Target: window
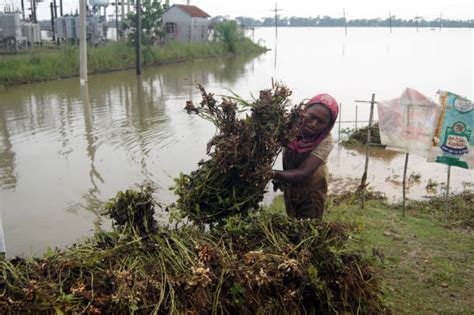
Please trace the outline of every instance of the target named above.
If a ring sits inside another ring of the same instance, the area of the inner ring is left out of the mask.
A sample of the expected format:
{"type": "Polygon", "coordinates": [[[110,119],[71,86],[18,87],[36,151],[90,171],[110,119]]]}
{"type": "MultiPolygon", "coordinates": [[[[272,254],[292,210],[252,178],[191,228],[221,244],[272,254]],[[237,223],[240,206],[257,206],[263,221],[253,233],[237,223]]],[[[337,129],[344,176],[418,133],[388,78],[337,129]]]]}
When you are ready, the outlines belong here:
{"type": "Polygon", "coordinates": [[[177,24],[168,22],[165,25],[165,32],[169,34],[174,33],[175,33],[175,25],[177,24]]]}

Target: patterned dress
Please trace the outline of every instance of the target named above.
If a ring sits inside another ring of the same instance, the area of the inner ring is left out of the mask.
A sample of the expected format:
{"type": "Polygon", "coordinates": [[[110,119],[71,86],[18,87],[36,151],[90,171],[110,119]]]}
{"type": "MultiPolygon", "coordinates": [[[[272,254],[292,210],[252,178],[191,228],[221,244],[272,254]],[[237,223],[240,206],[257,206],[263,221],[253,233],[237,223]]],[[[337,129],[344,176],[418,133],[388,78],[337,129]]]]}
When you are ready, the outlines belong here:
{"type": "Polygon", "coordinates": [[[327,176],[328,178],[327,159],[334,145],[332,137],[330,133],[324,140],[319,143],[313,151],[299,153],[291,149],[286,148],[283,152],[283,170],[289,170],[298,168],[301,164],[308,156],[313,155],[319,158],[323,162],[314,173],[311,177],[304,181],[299,183],[292,183],[284,189],[284,196],[286,209],[288,216],[298,218],[313,218],[322,219],[324,208],[324,203],[327,195],[328,187],[327,176]]]}

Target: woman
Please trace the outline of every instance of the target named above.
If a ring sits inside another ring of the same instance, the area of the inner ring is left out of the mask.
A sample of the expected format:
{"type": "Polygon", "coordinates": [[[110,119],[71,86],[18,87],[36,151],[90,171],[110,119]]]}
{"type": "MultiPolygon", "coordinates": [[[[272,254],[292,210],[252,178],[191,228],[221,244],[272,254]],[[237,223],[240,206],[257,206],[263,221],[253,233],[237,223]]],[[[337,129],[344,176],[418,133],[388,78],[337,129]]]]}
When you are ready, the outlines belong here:
{"type": "Polygon", "coordinates": [[[301,135],[283,151],[283,171],[274,170],[274,180],[284,183],[284,197],[287,214],[292,217],[301,218],[313,218],[322,219],[327,190],[327,180],[328,172],[326,163],[333,146],[333,140],[330,132],[336,121],[339,109],[336,100],[328,94],[320,94],[313,97],[305,106],[301,135]]]}

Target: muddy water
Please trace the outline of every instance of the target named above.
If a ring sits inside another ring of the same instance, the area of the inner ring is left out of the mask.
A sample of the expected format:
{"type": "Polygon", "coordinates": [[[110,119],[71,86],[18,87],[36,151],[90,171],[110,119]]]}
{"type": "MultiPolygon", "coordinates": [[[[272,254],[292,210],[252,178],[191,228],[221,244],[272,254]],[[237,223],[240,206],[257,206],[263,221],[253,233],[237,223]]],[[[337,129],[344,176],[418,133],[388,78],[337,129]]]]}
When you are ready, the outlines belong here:
{"type": "MultiPolygon", "coordinates": [[[[283,81],[294,89],[293,99],[298,102],[319,92],[332,93],[342,104],[342,120],[355,120],[355,99],[369,99],[372,93],[376,93],[376,100],[397,97],[407,85],[431,96],[439,89],[448,89],[468,97],[473,98],[472,30],[419,31],[412,29],[394,30],[393,35],[383,29],[351,29],[346,37],[342,29],[282,29],[276,41],[272,29],[258,29],[253,36],[273,50],[263,55],[216,59],[147,69],[138,79],[132,70],[91,76],[87,87],[81,89],[76,78],[0,89],[0,201],[9,255],[38,254],[48,246],[65,246],[96,231],[109,228],[110,223],[100,217],[100,204],[118,191],[147,180],[157,187],[157,197],[166,203],[175,199],[169,188],[179,173],[192,171],[200,159],[205,158],[205,144],[215,131],[210,123],[184,113],[182,108],[186,100],[200,98],[194,85],[199,82],[215,93],[227,94],[229,89],[246,98],[269,86],[272,78],[283,81]]],[[[384,191],[393,201],[400,198],[404,155],[373,148],[370,161],[369,180],[374,189],[384,191]]],[[[363,171],[364,149],[348,149],[338,146],[331,154],[329,165],[332,177],[331,190],[338,191],[355,187],[363,171]]],[[[431,181],[439,184],[434,188],[440,191],[446,179],[446,166],[425,162],[421,157],[411,156],[407,175],[412,175],[412,183],[408,194],[409,198],[420,198],[427,194],[425,187],[431,181]]],[[[474,183],[474,172],[453,168],[451,181],[454,191],[474,183]]],[[[358,120],[367,120],[368,106],[358,105],[358,120]]],[[[343,123],[341,127],[352,127],[353,123],[343,123]]],[[[338,139],[337,125],[332,135],[338,139]]]]}

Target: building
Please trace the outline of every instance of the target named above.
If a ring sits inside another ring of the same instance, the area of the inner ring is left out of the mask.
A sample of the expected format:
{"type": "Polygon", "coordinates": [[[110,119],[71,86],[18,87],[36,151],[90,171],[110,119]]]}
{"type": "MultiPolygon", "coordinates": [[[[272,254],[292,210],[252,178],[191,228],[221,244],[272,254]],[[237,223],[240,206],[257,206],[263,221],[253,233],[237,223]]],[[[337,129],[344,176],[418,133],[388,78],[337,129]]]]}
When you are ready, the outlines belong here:
{"type": "Polygon", "coordinates": [[[162,15],[163,24],[163,28],[166,34],[166,41],[173,40],[195,42],[203,42],[208,40],[209,32],[209,20],[207,19],[211,16],[199,8],[192,5],[178,5],[174,4],[162,15]]]}

